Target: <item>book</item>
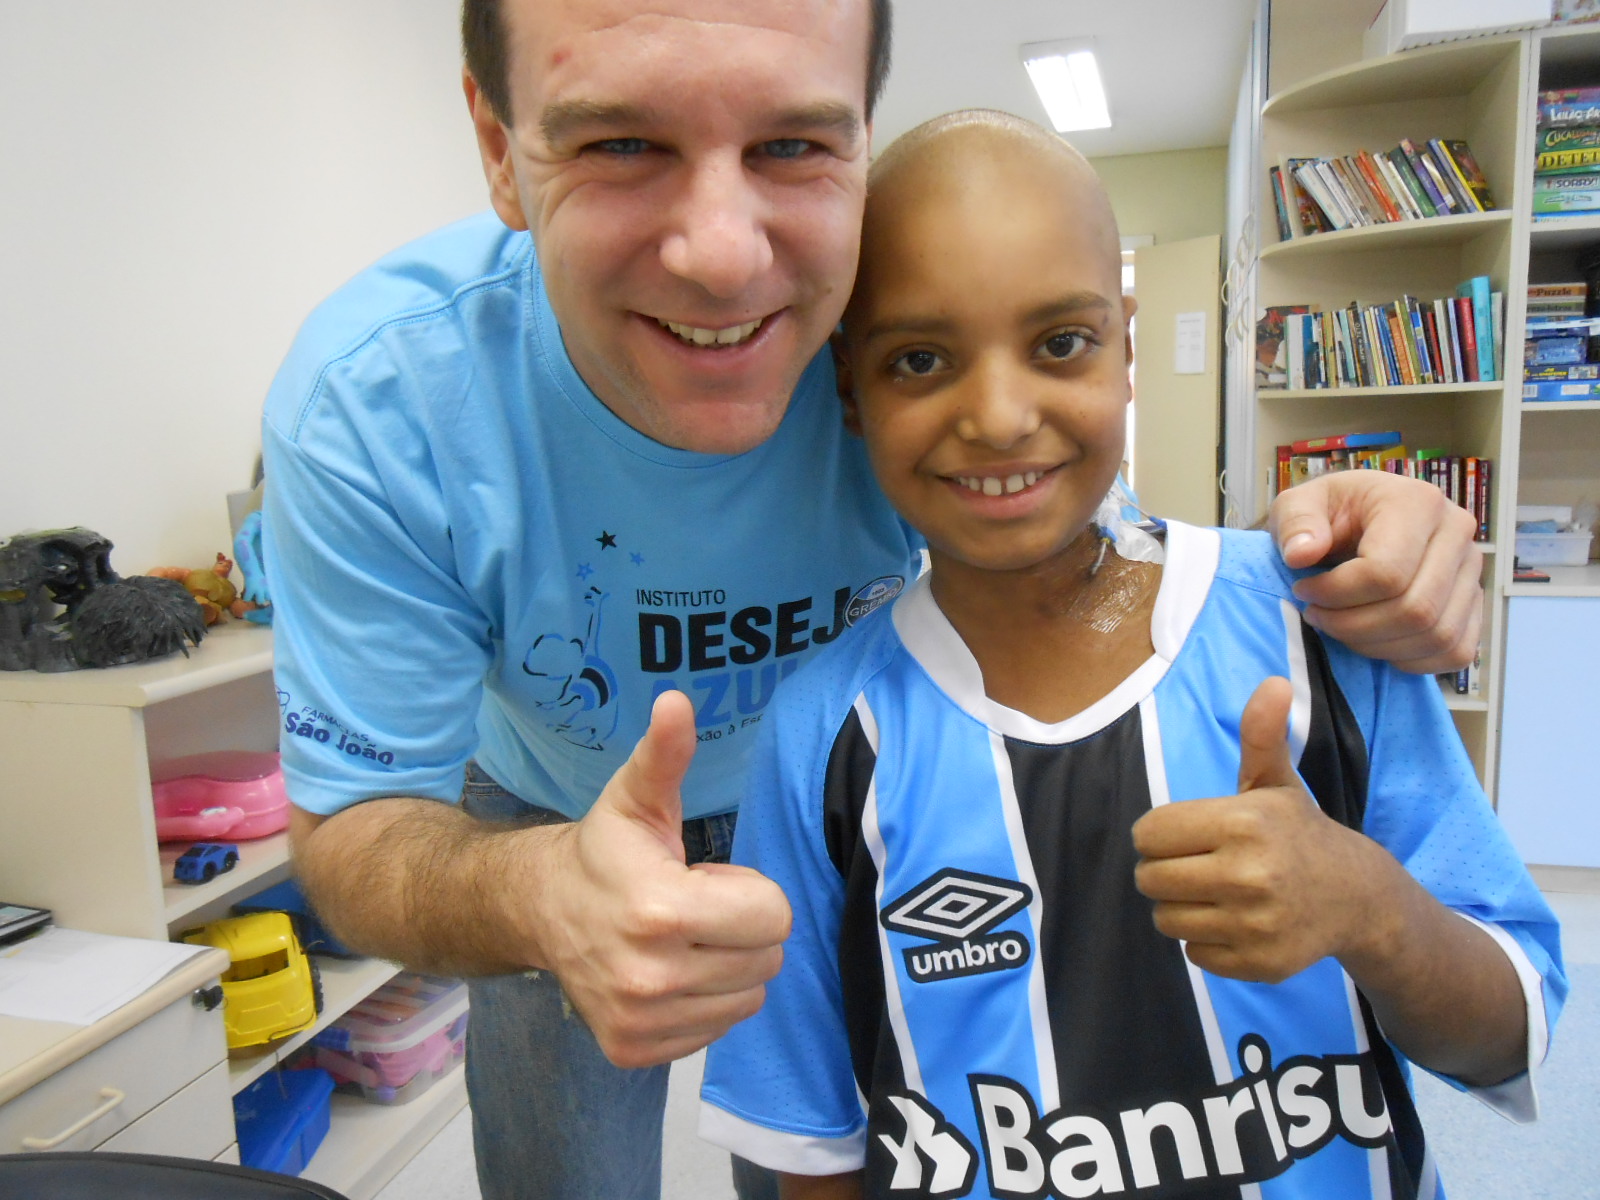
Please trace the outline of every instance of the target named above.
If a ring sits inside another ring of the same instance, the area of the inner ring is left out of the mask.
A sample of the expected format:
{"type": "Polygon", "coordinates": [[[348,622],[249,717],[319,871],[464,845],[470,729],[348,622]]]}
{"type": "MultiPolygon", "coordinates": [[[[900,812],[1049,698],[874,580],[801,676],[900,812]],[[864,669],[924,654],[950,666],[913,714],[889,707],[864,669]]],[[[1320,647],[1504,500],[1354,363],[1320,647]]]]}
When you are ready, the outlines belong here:
{"type": "Polygon", "coordinates": [[[1479,368],[1480,362],[1476,338],[1472,305],[1470,299],[1458,296],[1453,300],[1462,350],[1461,354],[1465,381],[1476,382],[1480,381],[1479,368]]]}
{"type": "Polygon", "coordinates": [[[1438,301],[1443,310],[1447,326],[1450,332],[1451,357],[1453,378],[1452,382],[1457,383],[1469,381],[1464,366],[1465,356],[1462,335],[1458,321],[1456,306],[1453,298],[1438,301]]]}
{"type": "Polygon", "coordinates": [[[1329,190],[1326,182],[1316,169],[1316,160],[1306,159],[1293,169],[1293,177],[1305,190],[1311,198],[1326,225],[1334,231],[1350,227],[1350,219],[1346,216],[1343,208],[1337,203],[1329,190]]]}
{"type": "Polygon", "coordinates": [[[1274,166],[1269,171],[1270,188],[1273,200],[1278,233],[1280,241],[1289,241],[1294,235],[1288,204],[1284,193],[1281,168],[1274,166]]]}
{"type": "Polygon", "coordinates": [[[1293,454],[1306,454],[1338,449],[1349,450],[1392,446],[1402,442],[1402,434],[1397,431],[1339,434],[1296,441],[1289,446],[1293,454]]]}
{"type": "Polygon", "coordinates": [[[1470,300],[1477,355],[1477,379],[1485,382],[1499,378],[1495,367],[1496,353],[1492,330],[1493,320],[1491,311],[1490,282],[1488,276],[1478,275],[1457,286],[1456,295],[1470,300]]]}
{"type": "Polygon", "coordinates": [[[1427,163],[1416,146],[1408,139],[1401,139],[1400,149],[1407,163],[1427,194],[1438,216],[1451,215],[1457,211],[1455,202],[1440,185],[1443,181],[1438,179],[1436,170],[1429,170],[1427,163]]]}
{"type": "Polygon", "coordinates": [[[1394,164],[1387,155],[1381,153],[1373,156],[1374,162],[1389,185],[1392,194],[1410,219],[1421,219],[1426,215],[1422,211],[1416,198],[1402,179],[1394,164]]]}
{"type": "Polygon", "coordinates": [[[1492,378],[1497,380],[1503,378],[1504,368],[1501,361],[1502,349],[1505,344],[1504,319],[1504,293],[1497,291],[1490,291],[1490,319],[1493,372],[1492,378]]]}
{"type": "Polygon", "coordinates": [[[1439,139],[1433,138],[1424,143],[1422,150],[1436,170],[1457,205],[1457,211],[1471,213],[1479,211],[1476,202],[1439,139]]]}
{"type": "Polygon", "coordinates": [[[1417,150],[1420,170],[1427,175],[1435,192],[1441,199],[1441,216],[1447,208],[1450,215],[1457,215],[1463,212],[1477,211],[1472,204],[1464,205],[1450,186],[1450,182],[1440,170],[1438,165],[1424,147],[1417,150]]]}
{"type": "Polygon", "coordinates": [[[1286,321],[1288,316],[1310,311],[1306,305],[1266,307],[1257,322],[1255,379],[1257,388],[1283,388],[1288,386],[1287,375],[1286,321]]]}
{"type": "Polygon", "coordinates": [[[1368,188],[1382,208],[1388,221],[1398,222],[1409,218],[1409,214],[1402,211],[1397,199],[1391,196],[1388,183],[1382,176],[1374,158],[1369,152],[1363,150],[1353,157],[1353,161],[1365,181],[1368,188]]]}
{"type": "Polygon", "coordinates": [[[1443,150],[1480,211],[1490,211],[1496,208],[1487,179],[1466,142],[1460,139],[1440,139],[1443,150]]]}
{"type": "Polygon", "coordinates": [[[1418,178],[1402,148],[1398,147],[1385,153],[1384,156],[1404,185],[1424,218],[1439,215],[1435,205],[1418,178]]]}
{"type": "Polygon", "coordinates": [[[1309,159],[1286,157],[1280,161],[1279,168],[1286,197],[1292,218],[1291,222],[1295,236],[1303,236],[1332,230],[1333,226],[1326,220],[1316,202],[1296,176],[1295,171],[1309,159]]]}

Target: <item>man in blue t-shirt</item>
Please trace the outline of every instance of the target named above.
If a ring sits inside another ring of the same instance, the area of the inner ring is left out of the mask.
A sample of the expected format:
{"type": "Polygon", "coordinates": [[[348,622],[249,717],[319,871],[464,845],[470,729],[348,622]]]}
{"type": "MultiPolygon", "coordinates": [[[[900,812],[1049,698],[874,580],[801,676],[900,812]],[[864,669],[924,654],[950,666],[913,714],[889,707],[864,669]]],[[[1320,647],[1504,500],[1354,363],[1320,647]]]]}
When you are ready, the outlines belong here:
{"type": "MultiPolygon", "coordinates": [[[[321,913],[356,947],[427,969],[475,977],[469,1074],[484,1195],[632,1196],[655,1193],[664,1070],[637,1070],[689,1054],[756,1009],[779,962],[790,911],[778,887],[753,872],[697,863],[726,849],[746,749],[774,688],[799,663],[905,587],[915,545],[873,487],[859,448],[841,434],[823,346],[841,314],[855,268],[873,102],[887,72],[887,0],[468,1],[464,7],[465,87],[495,211],[407,246],[348,283],[309,318],[272,388],[263,428],[269,487],[264,541],[273,597],[296,869],[321,913]]],[[[1328,480],[1277,502],[1274,532],[1293,566],[1354,554],[1354,560],[1302,585],[1314,621],[1359,649],[1425,673],[1469,659],[1481,606],[1469,521],[1430,488],[1379,476],[1328,480]]]]}

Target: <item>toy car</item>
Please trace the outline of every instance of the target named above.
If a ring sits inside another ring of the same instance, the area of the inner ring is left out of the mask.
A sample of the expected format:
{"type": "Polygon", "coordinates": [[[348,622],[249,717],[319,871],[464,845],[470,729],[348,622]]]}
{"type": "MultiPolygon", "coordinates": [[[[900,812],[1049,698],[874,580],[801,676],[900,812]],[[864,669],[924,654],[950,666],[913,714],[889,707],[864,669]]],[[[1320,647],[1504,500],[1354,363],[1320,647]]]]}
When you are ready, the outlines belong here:
{"type": "Polygon", "coordinates": [[[281,912],[263,912],[219,920],[184,934],[182,941],[219,947],[230,952],[232,963],[220,978],[225,1000],[225,1027],[229,1049],[263,1046],[313,1025],[322,1007],[321,979],[315,963],[305,955],[294,933],[288,914],[281,912]]]}
{"type": "Polygon", "coordinates": [[[287,827],[290,807],[277,752],[217,751],[152,763],[152,787],[158,840],[165,842],[226,837],[233,841],[264,837],[287,827]]]}
{"type": "Polygon", "coordinates": [[[239,858],[237,846],[230,843],[201,842],[195,844],[181,854],[173,866],[173,880],[186,883],[200,883],[209,881],[219,874],[229,871],[237,865],[239,858]]]}

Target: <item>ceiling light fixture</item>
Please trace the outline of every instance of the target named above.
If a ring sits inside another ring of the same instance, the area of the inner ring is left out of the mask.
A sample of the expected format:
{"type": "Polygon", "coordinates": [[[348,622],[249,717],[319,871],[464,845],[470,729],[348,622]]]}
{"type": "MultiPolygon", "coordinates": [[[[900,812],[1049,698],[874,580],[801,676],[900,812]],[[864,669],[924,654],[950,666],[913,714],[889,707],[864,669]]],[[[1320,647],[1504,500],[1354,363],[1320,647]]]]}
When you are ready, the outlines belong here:
{"type": "Polygon", "coordinates": [[[1111,127],[1112,122],[1105,91],[1091,41],[1058,41],[1023,44],[1020,49],[1021,59],[1055,129],[1060,132],[1111,127]]]}

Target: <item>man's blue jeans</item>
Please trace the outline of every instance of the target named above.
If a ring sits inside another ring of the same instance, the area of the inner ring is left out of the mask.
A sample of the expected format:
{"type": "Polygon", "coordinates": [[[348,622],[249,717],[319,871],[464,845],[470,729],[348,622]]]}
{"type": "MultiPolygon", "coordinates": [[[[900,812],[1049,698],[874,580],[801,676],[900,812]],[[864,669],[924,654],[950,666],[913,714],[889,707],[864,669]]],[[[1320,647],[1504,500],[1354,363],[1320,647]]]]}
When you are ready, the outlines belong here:
{"type": "MultiPolygon", "coordinates": [[[[586,1024],[570,1005],[554,975],[535,970],[524,974],[471,979],[466,1068],[479,1180],[483,1200],[658,1200],[661,1188],[662,1123],[669,1068],[621,1069],[606,1060],[586,1024]]],[[[552,824],[568,820],[562,814],[526,803],[508,792],[474,763],[469,765],[463,796],[465,810],[481,820],[552,824]]],[[[683,831],[688,861],[727,861],[735,818],[724,815],[686,822],[683,831]]],[[[768,1171],[735,1158],[732,1173],[739,1200],[777,1200],[776,1178],[768,1171]]]]}

